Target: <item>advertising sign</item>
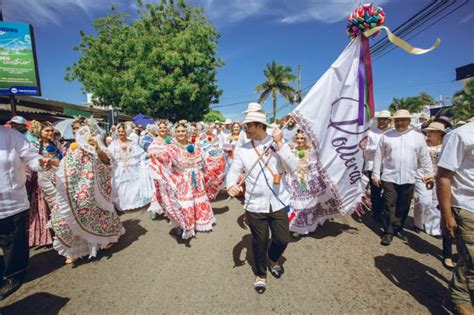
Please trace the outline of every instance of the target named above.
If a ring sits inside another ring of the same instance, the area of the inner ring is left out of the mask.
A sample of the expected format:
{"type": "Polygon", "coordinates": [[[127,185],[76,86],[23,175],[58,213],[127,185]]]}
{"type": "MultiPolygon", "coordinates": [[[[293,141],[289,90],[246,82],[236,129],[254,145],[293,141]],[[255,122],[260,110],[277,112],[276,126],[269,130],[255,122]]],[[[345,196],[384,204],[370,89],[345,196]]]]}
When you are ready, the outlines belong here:
{"type": "Polygon", "coordinates": [[[41,92],[38,72],[34,39],[32,27],[28,24],[9,22],[0,22],[0,95],[31,95],[40,96],[41,92]]]}

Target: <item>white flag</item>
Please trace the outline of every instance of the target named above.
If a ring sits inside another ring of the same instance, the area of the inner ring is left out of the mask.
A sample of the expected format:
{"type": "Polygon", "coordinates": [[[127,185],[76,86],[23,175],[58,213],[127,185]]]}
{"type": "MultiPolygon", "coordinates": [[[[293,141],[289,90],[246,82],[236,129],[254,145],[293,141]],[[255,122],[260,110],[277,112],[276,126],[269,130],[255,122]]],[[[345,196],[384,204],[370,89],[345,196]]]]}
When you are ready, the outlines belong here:
{"type": "Polygon", "coordinates": [[[313,176],[317,176],[324,192],[313,197],[320,201],[325,210],[321,215],[337,212],[344,215],[352,213],[359,204],[365,192],[367,181],[366,177],[362,175],[363,165],[363,150],[365,146],[366,134],[369,125],[367,121],[359,123],[359,61],[362,45],[360,36],[350,43],[339,57],[312,88],[302,101],[291,114],[306,134],[312,146],[310,158],[315,165],[309,171],[313,176]]]}

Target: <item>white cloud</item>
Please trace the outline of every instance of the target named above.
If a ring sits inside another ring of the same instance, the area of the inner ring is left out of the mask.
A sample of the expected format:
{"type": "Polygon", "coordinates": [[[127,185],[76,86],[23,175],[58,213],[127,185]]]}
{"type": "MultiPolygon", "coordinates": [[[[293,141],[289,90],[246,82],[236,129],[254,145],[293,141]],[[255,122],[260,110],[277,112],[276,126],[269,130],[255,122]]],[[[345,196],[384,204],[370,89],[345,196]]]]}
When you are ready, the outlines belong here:
{"type": "MultiPolygon", "coordinates": [[[[297,23],[315,20],[330,23],[334,23],[345,19],[349,14],[359,3],[352,0],[299,0],[295,1],[283,0],[235,0],[231,2],[222,0],[194,0],[193,3],[203,7],[207,16],[214,20],[225,23],[243,20],[250,17],[271,16],[283,23],[297,23]]],[[[375,1],[376,5],[387,4],[390,0],[379,0],[375,1]]]]}
{"type": "Polygon", "coordinates": [[[460,24],[466,23],[473,19],[474,19],[474,12],[470,14],[463,18],[459,23],[460,24]]]}
{"type": "Polygon", "coordinates": [[[239,21],[252,16],[261,15],[270,4],[271,0],[237,0],[233,1],[215,0],[195,0],[190,2],[195,5],[203,7],[205,12],[206,16],[213,20],[232,22],[239,21]]]}
{"type": "MultiPolygon", "coordinates": [[[[346,19],[351,12],[353,11],[358,4],[352,0],[321,1],[319,0],[312,0],[308,1],[300,1],[303,3],[301,7],[296,10],[291,10],[289,7],[286,14],[279,20],[284,23],[293,23],[304,22],[314,20],[330,23],[334,23],[346,19]]],[[[375,5],[381,5],[388,2],[390,0],[379,0],[375,5]]]]}
{"type": "MultiPolygon", "coordinates": [[[[269,16],[282,23],[296,23],[316,20],[331,23],[337,22],[345,19],[352,10],[357,6],[358,2],[351,0],[237,0],[230,1],[226,0],[188,0],[191,4],[203,7],[207,17],[216,22],[224,24],[238,22],[250,18],[269,16]]],[[[115,4],[121,8],[131,11],[135,8],[136,0],[3,0],[4,18],[8,21],[21,21],[36,24],[52,24],[61,25],[67,23],[68,17],[73,14],[84,14],[90,18],[99,11],[107,12],[111,4],[115,4]]],[[[374,2],[378,5],[385,4],[392,0],[379,0],[374,2]]],[[[161,0],[144,0],[144,2],[159,3],[161,0]]],[[[466,21],[471,19],[473,15],[469,15],[466,21]]]]}
{"type": "Polygon", "coordinates": [[[79,12],[89,16],[94,12],[101,9],[106,9],[110,7],[111,2],[102,0],[3,0],[3,16],[6,21],[17,21],[28,22],[34,24],[52,24],[60,25],[66,22],[71,14],[77,14],[79,12]]]}

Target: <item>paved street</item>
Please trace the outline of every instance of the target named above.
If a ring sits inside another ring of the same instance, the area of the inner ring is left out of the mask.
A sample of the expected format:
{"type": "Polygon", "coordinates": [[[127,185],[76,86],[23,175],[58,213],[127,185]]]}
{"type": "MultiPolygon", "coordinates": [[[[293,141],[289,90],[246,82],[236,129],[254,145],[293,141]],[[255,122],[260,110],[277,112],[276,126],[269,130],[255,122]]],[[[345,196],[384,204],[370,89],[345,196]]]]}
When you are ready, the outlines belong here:
{"type": "MultiPolygon", "coordinates": [[[[441,305],[450,273],[442,267],[439,257],[441,253],[441,240],[407,231],[408,243],[396,238],[390,247],[379,246],[379,232],[369,216],[359,222],[351,217],[341,217],[324,225],[314,234],[291,242],[285,254],[285,275],[279,280],[270,277],[265,295],[257,295],[252,286],[254,278],[251,270],[250,233],[243,219],[243,210],[238,200],[226,201],[223,195],[220,201],[213,202],[218,224],[212,233],[200,233],[188,243],[176,240],[165,220],[151,221],[144,211],[128,213],[121,216],[127,232],[110,250],[100,252],[97,258],[91,260],[85,259],[73,266],[63,265],[64,259],[51,249],[32,249],[27,281],[20,290],[0,304],[0,314],[104,314],[257,313],[370,314],[417,314],[442,313],[441,305]]],[[[411,229],[411,219],[407,225],[411,229]]]]}

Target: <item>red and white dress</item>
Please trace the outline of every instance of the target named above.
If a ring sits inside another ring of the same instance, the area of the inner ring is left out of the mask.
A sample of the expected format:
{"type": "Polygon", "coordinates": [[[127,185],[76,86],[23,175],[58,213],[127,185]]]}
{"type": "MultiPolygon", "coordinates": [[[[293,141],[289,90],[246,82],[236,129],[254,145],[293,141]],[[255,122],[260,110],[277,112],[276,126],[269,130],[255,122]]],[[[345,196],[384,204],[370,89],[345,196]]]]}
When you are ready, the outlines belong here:
{"type": "Polygon", "coordinates": [[[164,162],[162,158],[168,155],[162,155],[162,153],[165,153],[167,144],[163,138],[157,136],[148,148],[148,154],[150,161],[150,173],[154,183],[155,190],[152,196],[151,204],[147,211],[161,215],[165,213],[163,209],[161,191],[163,190],[160,186],[163,180],[159,181],[164,177],[163,172],[164,162]]]}
{"type": "Polygon", "coordinates": [[[157,187],[160,191],[161,200],[161,204],[172,225],[182,230],[182,238],[187,239],[193,237],[196,231],[208,231],[212,230],[212,225],[216,222],[206,189],[205,179],[205,175],[207,168],[204,155],[202,150],[199,146],[195,146],[193,152],[188,152],[187,148],[177,144],[168,144],[166,148],[160,155],[160,159],[163,164],[161,177],[157,178],[159,183],[157,187]]]}

